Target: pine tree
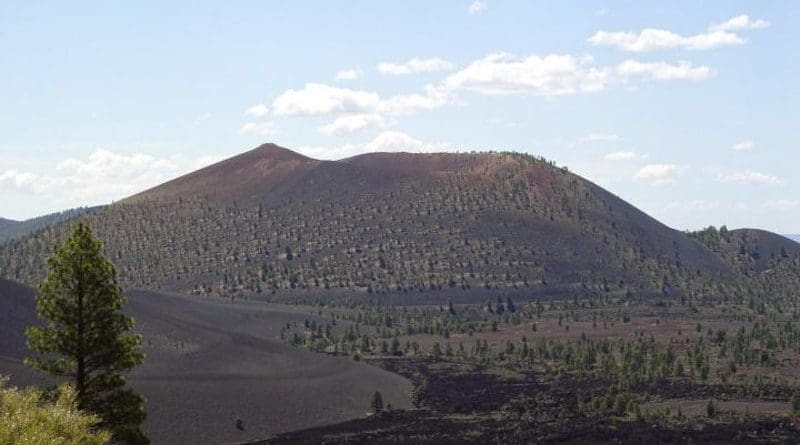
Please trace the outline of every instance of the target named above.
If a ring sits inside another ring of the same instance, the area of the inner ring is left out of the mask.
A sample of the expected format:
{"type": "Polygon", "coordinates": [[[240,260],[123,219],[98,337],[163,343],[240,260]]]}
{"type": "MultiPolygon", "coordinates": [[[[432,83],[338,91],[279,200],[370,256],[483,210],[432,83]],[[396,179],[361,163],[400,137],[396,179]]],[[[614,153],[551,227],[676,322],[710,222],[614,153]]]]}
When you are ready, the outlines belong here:
{"type": "Polygon", "coordinates": [[[101,254],[101,243],[94,238],[89,227],[79,222],[70,237],[55,247],[55,253],[48,259],[49,275],[40,283],[37,301],[37,314],[45,322],[43,327],[29,327],[27,331],[29,348],[38,356],[25,360],[28,364],[52,375],[69,378],[74,386],[78,408],[103,418],[99,426],[112,432],[114,440],[131,444],[146,444],[150,442],[139,429],[146,416],[143,407],[144,399],[126,387],[124,374],[144,360],[140,336],[130,333],[134,321],[121,312],[126,301],[116,280],[116,268],[101,254]]]}
{"type": "Polygon", "coordinates": [[[370,406],[373,413],[377,414],[383,411],[383,401],[381,393],[379,391],[375,391],[373,395],[372,400],[370,406]]]}
{"type": "Polygon", "coordinates": [[[796,389],[793,393],[790,400],[790,405],[792,413],[794,416],[800,415],[800,390],[796,389]]]}
{"type": "Polygon", "coordinates": [[[713,401],[713,399],[711,399],[708,404],[707,407],[707,415],[710,419],[711,418],[715,417],[717,411],[716,406],[713,401]]]}

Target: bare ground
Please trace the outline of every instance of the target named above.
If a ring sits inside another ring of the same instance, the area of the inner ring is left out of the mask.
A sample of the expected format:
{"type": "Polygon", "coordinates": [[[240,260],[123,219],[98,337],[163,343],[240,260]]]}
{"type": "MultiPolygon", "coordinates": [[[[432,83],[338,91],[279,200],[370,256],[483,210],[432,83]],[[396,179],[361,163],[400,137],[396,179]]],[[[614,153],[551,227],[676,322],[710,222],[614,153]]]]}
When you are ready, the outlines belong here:
{"type": "MultiPolygon", "coordinates": [[[[410,383],[399,375],[347,359],[316,354],[284,345],[278,336],[282,325],[289,321],[307,317],[287,307],[254,302],[209,300],[143,291],[129,292],[130,302],[127,309],[135,318],[138,331],[142,333],[147,360],[129,377],[132,386],[147,398],[145,432],[158,444],[214,444],[247,441],[282,432],[335,423],[366,415],[371,394],[377,389],[397,408],[410,408],[410,383]],[[244,432],[236,428],[236,418],[243,419],[244,432]]],[[[25,327],[4,319],[0,327],[0,338],[15,338],[0,342],[0,374],[9,374],[14,385],[42,384],[46,379],[21,364],[25,346],[18,344],[24,337],[16,334],[25,327]]],[[[0,309],[13,306],[16,320],[29,320],[33,309],[32,292],[25,297],[16,287],[0,286],[0,309]]]]}

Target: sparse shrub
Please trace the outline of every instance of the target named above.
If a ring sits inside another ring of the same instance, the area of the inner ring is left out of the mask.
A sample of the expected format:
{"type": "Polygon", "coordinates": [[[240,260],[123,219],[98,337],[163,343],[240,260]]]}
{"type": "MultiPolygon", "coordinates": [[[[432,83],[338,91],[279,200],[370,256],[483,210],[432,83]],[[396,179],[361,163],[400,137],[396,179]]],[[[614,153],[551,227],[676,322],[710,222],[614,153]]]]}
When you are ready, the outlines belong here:
{"type": "Polygon", "coordinates": [[[72,386],[65,385],[60,388],[54,401],[46,401],[43,392],[35,388],[21,389],[6,386],[7,379],[0,377],[0,444],[31,445],[49,444],[70,445],[99,445],[108,443],[111,436],[109,432],[95,427],[101,419],[96,416],[77,410],[76,393],[72,386]]]}

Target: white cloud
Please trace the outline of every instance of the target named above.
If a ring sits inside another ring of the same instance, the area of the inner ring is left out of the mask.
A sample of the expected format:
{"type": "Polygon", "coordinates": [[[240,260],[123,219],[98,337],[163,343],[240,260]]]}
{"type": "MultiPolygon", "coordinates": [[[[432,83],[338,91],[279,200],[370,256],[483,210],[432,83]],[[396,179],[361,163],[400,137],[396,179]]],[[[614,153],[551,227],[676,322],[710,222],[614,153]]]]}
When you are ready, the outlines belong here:
{"type": "Polygon", "coordinates": [[[639,169],[634,175],[634,179],[641,182],[657,185],[674,182],[681,173],[683,169],[679,166],[674,164],[648,164],[639,169]]]}
{"type": "Polygon", "coordinates": [[[734,171],[735,172],[721,173],[717,174],[717,182],[730,183],[742,185],[769,186],[780,184],[780,180],[778,177],[758,172],[750,171],[744,171],[740,172],[734,171]]]}
{"type": "Polygon", "coordinates": [[[415,153],[428,152],[451,152],[455,150],[450,144],[442,143],[427,143],[419,140],[401,131],[383,131],[369,142],[357,144],[350,143],[337,146],[305,146],[297,148],[299,152],[307,156],[317,159],[336,160],[372,152],[411,152],[415,153]]]}
{"type": "Polygon", "coordinates": [[[763,20],[752,20],[746,15],[740,15],[722,23],[710,25],[707,31],[690,36],[684,36],[668,30],[652,28],[644,28],[637,33],[631,32],[617,32],[599,31],[587,39],[588,43],[596,46],[601,45],[612,46],[625,51],[634,52],[644,52],[664,49],[679,48],[693,50],[707,50],[725,46],[741,45],[747,42],[742,37],[731,31],[751,30],[765,28],[770,24],[763,20]]]}
{"type": "Polygon", "coordinates": [[[447,77],[442,83],[442,87],[450,91],[461,89],[487,94],[502,94],[525,93],[546,96],[553,96],[583,92],[592,92],[602,90],[608,82],[607,73],[594,67],[587,66],[587,61],[579,61],[571,55],[552,54],[542,57],[534,55],[520,58],[506,53],[495,53],[474,61],[465,68],[447,77]]]}
{"type": "Polygon", "coordinates": [[[451,103],[453,99],[450,93],[428,85],[425,90],[425,94],[396,95],[380,102],[377,108],[379,112],[392,116],[401,116],[413,114],[419,111],[436,109],[451,103]]]}
{"type": "Polygon", "coordinates": [[[753,20],[746,14],[743,14],[732,18],[722,23],[716,24],[712,24],[709,28],[710,31],[728,31],[747,30],[762,29],[770,26],[770,22],[761,19],[753,20]]]}
{"type": "Polygon", "coordinates": [[[633,151],[617,151],[606,154],[604,157],[605,160],[617,161],[642,160],[646,158],[646,155],[633,151]]]}
{"type": "Polygon", "coordinates": [[[22,172],[11,169],[0,173],[0,184],[4,187],[13,187],[18,190],[33,191],[39,190],[43,185],[39,176],[35,174],[27,172],[22,172]]]}
{"type": "Polygon", "coordinates": [[[354,114],[341,116],[335,119],[333,122],[323,126],[319,129],[322,133],[339,136],[353,134],[371,128],[385,126],[384,118],[380,114],[371,113],[369,114],[354,114]]]}
{"type": "MultiPolygon", "coordinates": [[[[385,124],[388,117],[411,115],[419,111],[436,109],[452,102],[452,93],[428,85],[423,94],[398,95],[383,99],[376,93],[345,88],[334,87],[322,84],[306,84],[302,90],[288,90],[277,97],[273,102],[274,113],[279,116],[296,117],[331,115],[339,116],[332,122],[320,127],[320,131],[327,134],[342,135],[385,124]]],[[[265,123],[261,124],[251,122],[246,124],[239,132],[244,133],[264,135],[275,134],[274,125],[265,123]]]]}
{"type": "Polygon", "coordinates": [[[685,61],[681,61],[676,64],[671,64],[663,61],[657,62],[642,62],[634,60],[627,60],[616,66],[617,73],[623,78],[628,78],[634,76],[640,76],[646,79],[657,80],[687,80],[698,81],[708,79],[714,75],[713,70],[706,66],[695,67],[689,62],[685,61]]]}
{"type": "Polygon", "coordinates": [[[486,3],[479,1],[473,1],[468,8],[468,13],[471,15],[475,15],[480,13],[487,9],[487,7],[486,3]]]}
{"type": "Polygon", "coordinates": [[[164,158],[143,153],[126,153],[103,148],[99,148],[80,156],[70,157],[54,163],[37,163],[34,170],[0,170],[0,202],[7,202],[23,214],[17,214],[18,220],[73,207],[107,204],[145,190],[228,157],[219,155],[191,156],[176,154],[164,158]]]}
{"type": "Polygon", "coordinates": [[[83,203],[109,202],[141,191],[158,184],[187,170],[187,165],[181,165],[178,157],[166,158],[157,158],[153,156],[139,153],[131,154],[118,153],[105,149],[96,149],[85,159],[68,158],[58,164],[53,175],[49,177],[50,184],[49,191],[66,194],[72,200],[83,203]]]}
{"type": "Polygon", "coordinates": [[[339,71],[336,75],[336,80],[354,80],[360,78],[362,73],[361,69],[357,68],[349,68],[351,69],[346,69],[339,71]]]}
{"type": "Polygon", "coordinates": [[[56,167],[57,171],[68,176],[84,176],[91,177],[140,172],[145,172],[149,170],[161,170],[175,167],[174,161],[166,158],[160,159],[140,153],[129,155],[117,153],[104,149],[98,149],[91,153],[87,161],[69,158],[59,163],[56,167]]]}
{"type": "Polygon", "coordinates": [[[580,138],[580,142],[609,142],[618,140],[619,136],[615,134],[607,133],[591,133],[580,138]]]}
{"type": "Polygon", "coordinates": [[[751,150],[755,148],[755,145],[753,141],[749,140],[745,140],[737,142],[733,146],[733,150],[738,151],[747,151],[751,150]]]}
{"type": "MultiPolygon", "coordinates": [[[[601,91],[613,83],[626,85],[635,80],[703,80],[714,74],[707,66],[694,67],[688,61],[679,63],[626,61],[617,66],[597,67],[590,56],[578,58],[568,54],[531,55],[524,57],[503,53],[495,53],[474,61],[465,68],[446,77],[438,83],[427,85],[422,93],[402,94],[383,98],[376,92],[331,86],[318,83],[306,83],[302,89],[290,89],[278,95],[272,102],[272,115],[280,117],[308,117],[328,115],[337,116],[336,120],[319,128],[325,134],[345,134],[369,127],[380,119],[412,115],[420,111],[431,110],[458,103],[457,92],[465,90],[487,95],[510,94],[530,94],[548,97],[601,91]],[[370,114],[369,123],[364,119],[370,114]]],[[[383,68],[385,72],[427,71],[452,67],[451,63],[438,59],[413,59],[406,64],[383,68]]],[[[241,129],[241,133],[264,135],[275,134],[274,123],[247,122],[241,129]]],[[[247,110],[247,114],[255,117],[264,116],[271,111],[265,105],[256,105],[247,110]]]]}
{"type": "Polygon", "coordinates": [[[244,134],[259,136],[268,136],[277,134],[277,130],[274,122],[269,121],[267,122],[247,122],[240,128],[239,133],[244,134]]]}
{"type": "Polygon", "coordinates": [[[440,58],[430,58],[426,59],[418,58],[413,58],[404,63],[381,62],[377,65],[377,69],[380,73],[390,75],[405,75],[413,73],[426,72],[426,73],[453,70],[454,64],[440,58]]]}
{"type": "Polygon", "coordinates": [[[725,31],[714,31],[687,37],[667,30],[647,28],[642,30],[637,34],[629,32],[615,32],[599,31],[590,37],[587,42],[595,46],[603,45],[613,46],[625,51],[634,52],[645,52],[663,49],[680,48],[695,50],[707,50],[722,46],[739,45],[744,44],[745,40],[733,33],[725,31]]]}
{"type": "Polygon", "coordinates": [[[364,147],[370,152],[418,152],[423,150],[425,146],[422,142],[412,137],[405,133],[398,131],[386,131],[381,133],[364,147]]]}
{"type": "Polygon", "coordinates": [[[300,90],[290,89],[275,98],[272,105],[276,116],[316,116],[336,112],[346,112],[355,113],[371,111],[377,108],[380,98],[378,93],[334,87],[322,84],[308,83],[300,90]]]}
{"type": "Polygon", "coordinates": [[[603,90],[611,83],[626,83],[637,78],[648,80],[703,80],[713,76],[713,71],[707,66],[694,66],[690,63],[683,61],[673,64],[661,61],[657,62],[642,62],[634,60],[627,60],[614,67],[596,67],[591,57],[584,57],[580,59],[568,54],[550,54],[542,57],[535,55],[520,57],[505,53],[495,53],[475,61],[463,69],[445,78],[437,88],[446,91],[467,90],[485,94],[534,94],[548,97],[581,93],[591,93],[603,90]]]}
{"type": "Polygon", "coordinates": [[[256,104],[246,109],[244,113],[245,115],[257,118],[261,118],[267,116],[269,113],[269,109],[266,105],[262,104],[256,104]]]}
{"type": "Polygon", "coordinates": [[[796,208],[800,205],[800,201],[796,200],[780,199],[778,200],[769,200],[762,203],[761,207],[766,209],[782,211],[790,210],[796,208]]]}

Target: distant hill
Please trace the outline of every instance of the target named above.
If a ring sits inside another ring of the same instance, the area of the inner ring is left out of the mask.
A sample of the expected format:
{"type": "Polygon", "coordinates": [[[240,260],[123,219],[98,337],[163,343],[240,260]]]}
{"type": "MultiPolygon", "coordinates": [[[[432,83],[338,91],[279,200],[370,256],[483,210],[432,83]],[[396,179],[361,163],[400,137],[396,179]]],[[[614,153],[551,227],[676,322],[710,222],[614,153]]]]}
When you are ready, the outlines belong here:
{"type": "MultiPolygon", "coordinates": [[[[490,295],[589,295],[669,296],[701,294],[719,289],[717,283],[745,276],[744,269],[695,237],[671,229],[598,186],[546,160],[518,153],[423,154],[372,153],[338,161],[318,161],[270,143],[164,184],[83,216],[105,242],[106,252],[118,266],[122,283],[129,287],[156,288],[215,295],[250,294],[318,296],[346,294],[385,295],[401,298],[485,298],[490,295]]],[[[0,265],[5,276],[31,284],[43,275],[45,260],[55,242],[65,236],[67,225],[57,224],[0,250],[0,265]]],[[[759,235],[761,254],[775,250],[767,235],[759,235]]],[[[752,272],[764,270],[764,263],[756,261],[752,272]]]]}
{"type": "Polygon", "coordinates": [[[784,236],[793,240],[797,242],[800,242],[800,234],[786,234],[784,236]]]}
{"type": "Polygon", "coordinates": [[[22,221],[15,221],[0,218],[0,246],[12,240],[18,239],[52,225],[95,211],[101,207],[85,207],[62,211],[22,221]]]}
{"type": "Polygon", "coordinates": [[[690,236],[701,242],[725,260],[731,267],[740,272],[751,276],[759,274],[770,268],[776,260],[796,258],[800,254],[800,244],[790,238],[770,232],[756,229],[745,229],[729,230],[724,227],[718,230],[712,226],[701,231],[691,233],[690,236]]]}
{"type": "Polygon", "coordinates": [[[0,279],[0,328],[0,356],[23,357],[28,354],[26,343],[25,328],[31,325],[38,324],[35,307],[35,291],[26,286],[6,280],[0,279]]]}

